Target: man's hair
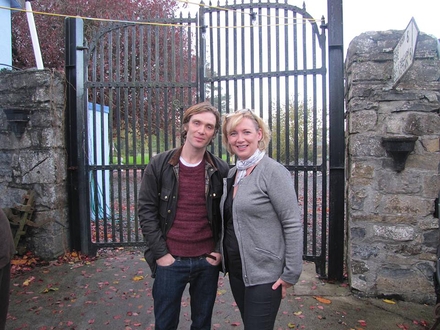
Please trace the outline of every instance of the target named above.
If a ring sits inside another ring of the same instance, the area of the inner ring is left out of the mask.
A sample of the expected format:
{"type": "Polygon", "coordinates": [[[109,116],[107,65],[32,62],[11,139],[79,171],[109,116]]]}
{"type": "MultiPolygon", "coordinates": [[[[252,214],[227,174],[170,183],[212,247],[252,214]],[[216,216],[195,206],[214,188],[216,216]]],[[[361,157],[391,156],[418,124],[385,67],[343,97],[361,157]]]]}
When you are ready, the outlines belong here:
{"type": "Polygon", "coordinates": [[[185,142],[187,134],[186,128],[192,116],[198,114],[206,112],[210,112],[214,115],[216,120],[215,127],[215,131],[213,137],[214,138],[220,128],[220,124],[221,120],[219,111],[208,101],[206,101],[193,105],[186,110],[183,115],[181,135],[182,144],[185,142]]]}

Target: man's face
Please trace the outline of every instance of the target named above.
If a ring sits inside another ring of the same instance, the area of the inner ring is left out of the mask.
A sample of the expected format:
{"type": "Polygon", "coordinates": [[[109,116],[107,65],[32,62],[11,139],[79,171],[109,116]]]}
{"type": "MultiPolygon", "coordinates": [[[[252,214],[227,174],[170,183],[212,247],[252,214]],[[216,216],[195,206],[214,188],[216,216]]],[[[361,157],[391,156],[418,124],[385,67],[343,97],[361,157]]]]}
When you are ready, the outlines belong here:
{"type": "Polygon", "coordinates": [[[214,114],[210,112],[203,112],[192,116],[188,124],[186,124],[185,129],[187,133],[185,144],[189,144],[191,146],[196,149],[204,149],[211,141],[215,133],[216,118],[214,114]]]}

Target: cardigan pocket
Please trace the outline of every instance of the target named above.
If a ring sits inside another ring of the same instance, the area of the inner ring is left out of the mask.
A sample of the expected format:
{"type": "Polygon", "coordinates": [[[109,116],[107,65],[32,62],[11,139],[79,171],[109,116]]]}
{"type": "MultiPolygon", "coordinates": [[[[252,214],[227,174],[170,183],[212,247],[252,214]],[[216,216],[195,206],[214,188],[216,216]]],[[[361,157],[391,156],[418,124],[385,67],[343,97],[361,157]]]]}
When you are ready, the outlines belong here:
{"type": "Polygon", "coordinates": [[[275,258],[279,260],[282,260],[282,258],[274,253],[265,249],[260,248],[256,247],[255,249],[258,251],[263,253],[271,257],[271,258],[275,258]]]}

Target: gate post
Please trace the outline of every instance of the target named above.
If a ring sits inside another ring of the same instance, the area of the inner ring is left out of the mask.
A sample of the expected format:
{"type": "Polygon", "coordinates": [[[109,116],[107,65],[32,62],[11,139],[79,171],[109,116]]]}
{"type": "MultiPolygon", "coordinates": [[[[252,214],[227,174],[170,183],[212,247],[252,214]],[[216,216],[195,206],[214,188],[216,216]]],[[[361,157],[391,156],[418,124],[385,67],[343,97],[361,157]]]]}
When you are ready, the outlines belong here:
{"type": "Polygon", "coordinates": [[[68,189],[69,221],[71,244],[72,249],[83,252],[85,254],[91,254],[91,238],[90,227],[88,224],[89,215],[88,184],[86,173],[86,166],[87,144],[85,143],[86,125],[85,111],[86,107],[86,99],[84,93],[84,82],[85,78],[84,59],[84,52],[83,20],[78,18],[66,18],[65,23],[65,69],[67,90],[66,91],[66,123],[67,157],[67,177],[68,189]]]}
{"type": "Polygon", "coordinates": [[[329,27],[328,31],[329,55],[329,123],[330,130],[329,133],[330,140],[329,151],[329,182],[330,186],[329,193],[329,239],[328,262],[328,278],[334,280],[342,280],[343,276],[344,252],[344,245],[345,241],[344,232],[344,198],[340,198],[345,195],[345,179],[344,175],[345,163],[344,117],[344,71],[343,48],[343,17],[342,0],[328,0],[328,7],[329,27]]]}

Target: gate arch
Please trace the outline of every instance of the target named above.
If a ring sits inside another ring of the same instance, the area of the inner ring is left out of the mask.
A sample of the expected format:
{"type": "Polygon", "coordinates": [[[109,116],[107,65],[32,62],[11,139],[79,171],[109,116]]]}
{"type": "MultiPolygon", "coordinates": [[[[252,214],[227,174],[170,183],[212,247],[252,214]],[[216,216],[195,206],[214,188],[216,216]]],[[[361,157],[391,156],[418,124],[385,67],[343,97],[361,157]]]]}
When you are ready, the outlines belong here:
{"type": "MultiPolygon", "coordinates": [[[[304,259],[315,262],[318,274],[325,277],[328,235],[328,133],[326,46],[325,21],[318,23],[303,9],[286,3],[261,2],[237,4],[234,0],[234,4],[217,7],[201,4],[198,14],[158,21],[110,24],[101,28],[87,47],[69,42],[72,53],[84,52],[84,64],[76,69],[77,76],[84,77],[82,91],[75,91],[78,103],[71,101],[72,120],[77,124],[70,133],[70,140],[80,143],[70,148],[77,151],[78,166],[71,166],[72,185],[70,195],[74,205],[82,210],[70,215],[79,217],[77,229],[81,238],[81,249],[85,251],[110,246],[143,245],[143,241],[137,223],[137,193],[143,169],[154,154],[179,145],[180,119],[184,109],[198,101],[208,99],[224,114],[243,108],[255,109],[268,123],[274,133],[268,154],[288,168],[292,173],[304,219],[304,259]]],[[[214,153],[225,158],[232,165],[234,161],[227,154],[219,135],[211,148],[214,153]]],[[[75,75],[72,85],[82,85],[75,75]]]]}

